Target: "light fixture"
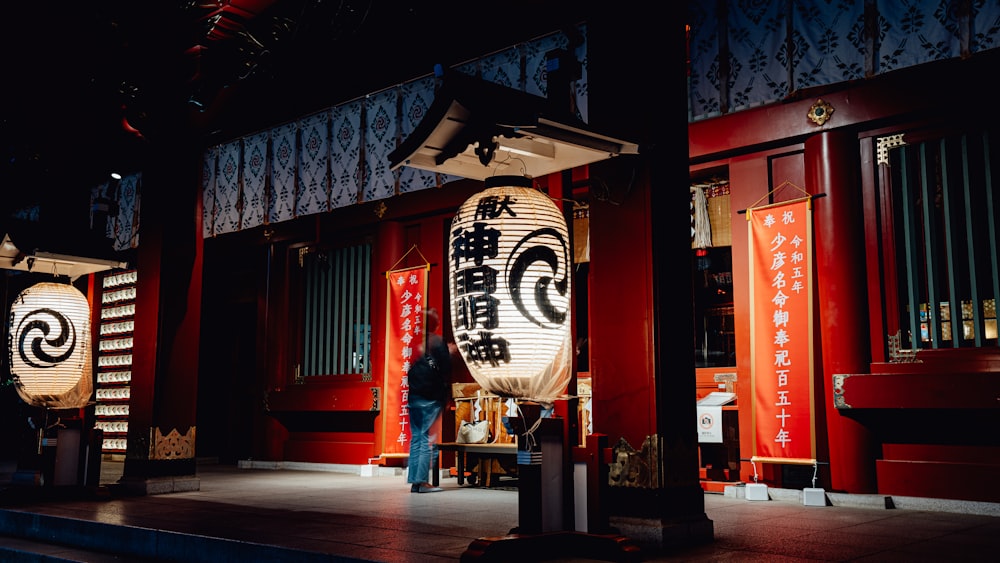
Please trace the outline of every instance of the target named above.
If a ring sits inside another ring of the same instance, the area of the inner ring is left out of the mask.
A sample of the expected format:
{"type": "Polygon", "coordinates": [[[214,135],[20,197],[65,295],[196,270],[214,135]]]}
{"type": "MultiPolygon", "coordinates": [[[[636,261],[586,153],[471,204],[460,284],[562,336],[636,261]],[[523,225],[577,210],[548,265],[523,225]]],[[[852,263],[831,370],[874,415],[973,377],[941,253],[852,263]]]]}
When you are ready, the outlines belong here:
{"type": "Polygon", "coordinates": [[[83,408],[90,400],[93,389],[92,381],[90,307],[86,297],[72,285],[47,282],[42,282],[29,287],[20,293],[12,304],[9,319],[9,362],[18,395],[29,405],[52,408],[83,408]]]}
{"type": "Polygon", "coordinates": [[[572,261],[567,226],[561,210],[544,194],[533,188],[531,180],[522,176],[495,176],[486,179],[486,189],[468,199],[459,209],[452,222],[450,240],[451,278],[449,286],[454,338],[474,379],[485,390],[498,395],[550,403],[564,393],[571,376],[571,316],[570,301],[572,261]]]}
{"type": "Polygon", "coordinates": [[[577,117],[564,110],[560,110],[547,99],[455,72],[443,73],[442,84],[425,116],[414,130],[388,157],[392,169],[406,166],[484,181],[491,176],[510,174],[534,178],[601,161],[624,154],[639,154],[638,144],[596,133],[577,117]]]}
{"type": "Polygon", "coordinates": [[[112,179],[117,180],[121,180],[122,177],[120,173],[116,172],[112,172],[110,175],[112,179]]]}

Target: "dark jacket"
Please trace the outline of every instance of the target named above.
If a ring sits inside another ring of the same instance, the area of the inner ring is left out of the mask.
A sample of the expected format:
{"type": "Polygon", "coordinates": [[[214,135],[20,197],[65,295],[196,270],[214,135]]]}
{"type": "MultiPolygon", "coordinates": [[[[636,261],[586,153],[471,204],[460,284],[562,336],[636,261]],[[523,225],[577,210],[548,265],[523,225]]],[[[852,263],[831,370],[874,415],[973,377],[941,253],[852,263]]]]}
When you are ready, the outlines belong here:
{"type": "Polygon", "coordinates": [[[448,346],[440,335],[433,333],[429,333],[426,352],[411,365],[408,375],[409,392],[422,397],[445,402],[450,395],[449,391],[451,368],[451,358],[448,346]]]}

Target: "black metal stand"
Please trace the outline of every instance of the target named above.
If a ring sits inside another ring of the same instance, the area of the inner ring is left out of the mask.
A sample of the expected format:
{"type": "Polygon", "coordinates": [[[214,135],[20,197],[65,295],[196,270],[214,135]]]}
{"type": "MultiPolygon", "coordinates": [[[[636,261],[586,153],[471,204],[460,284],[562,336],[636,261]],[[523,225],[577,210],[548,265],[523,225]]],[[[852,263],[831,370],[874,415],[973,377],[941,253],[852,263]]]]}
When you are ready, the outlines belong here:
{"type": "Polygon", "coordinates": [[[641,561],[640,549],[627,538],[613,533],[598,534],[566,530],[565,522],[573,522],[572,515],[564,515],[564,511],[573,504],[564,501],[565,483],[572,480],[572,473],[566,471],[564,449],[568,447],[564,438],[565,418],[541,418],[541,407],[536,404],[521,404],[522,417],[512,418],[510,422],[518,436],[518,463],[519,525],[504,536],[478,538],[461,556],[462,562],[540,561],[577,556],[606,561],[641,561]]]}

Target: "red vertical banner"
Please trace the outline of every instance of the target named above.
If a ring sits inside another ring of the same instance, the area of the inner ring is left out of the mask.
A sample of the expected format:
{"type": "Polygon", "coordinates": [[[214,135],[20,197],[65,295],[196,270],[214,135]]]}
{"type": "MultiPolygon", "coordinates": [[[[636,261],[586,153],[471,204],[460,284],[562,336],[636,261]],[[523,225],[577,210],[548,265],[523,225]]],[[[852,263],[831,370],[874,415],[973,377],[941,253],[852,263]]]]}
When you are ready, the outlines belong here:
{"type": "Polygon", "coordinates": [[[764,462],[803,464],[816,464],[813,381],[812,294],[812,231],[811,198],[798,200],[747,210],[750,255],[751,345],[752,418],[754,438],[753,459],[764,462]]]}
{"type": "Polygon", "coordinates": [[[425,301],[428,265],[418,267],[387,272],[387,302],[385,370],[383,390],[383,415],[384,455],[408,454],[410,441],[408,407],[408,372],[412,361],[416,359],[418,345],[424,338],[425,301]]]}

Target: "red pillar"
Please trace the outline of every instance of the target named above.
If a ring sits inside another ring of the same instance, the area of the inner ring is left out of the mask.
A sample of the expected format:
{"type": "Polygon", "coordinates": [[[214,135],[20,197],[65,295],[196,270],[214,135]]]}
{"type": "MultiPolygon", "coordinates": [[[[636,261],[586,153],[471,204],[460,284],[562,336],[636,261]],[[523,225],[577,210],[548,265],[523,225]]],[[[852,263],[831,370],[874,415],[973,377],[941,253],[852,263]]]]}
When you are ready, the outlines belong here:
{"type": "Polygon", "coordinates": [[[834,374],[867,373],[869,369],[869,331],[866,287],[865,250],[857,137],[847,132],[831,131],[817,134],[805,142],[805,167],[807,187],[811,193],[827,196],[814,200],[817,303],[822,359],[823,408],[817,413],[825,412],[828,439],[831,487],[835,490],[851,493],[876,493],[875,460],[879,447],[869,429],[834,408],[833,378],[834,374]]]}
{"type": "Polygon", "coordinates": [[[588,25],[590,126],[635,142],[642,148],[636,157],[625,156],[592,165],[591,258],[590,350],[593,385],[595,431],[609,435],[609,442],[617,449],[607,501],[611,525],[649,549],[660,550],[712,541],[713,525],[704,513],[704,493],[699,482],[690,234],[690,203],[687,135],[684,6],[667,3],[655,7],[674,9],[664,17],[651,8],[625,10],[605,9],[588,25]],[[656,53],[654,65],[644,53],[656,53]],[[631,448],[617,447],[623,438],[631,448]]]}
{"type": "Polygon", "coordinates": [[[140,209],[142,228],[136,263],[137,287],[128,439],[123,481],[128,488],[140,493],[158,493],[197,489],[195,457],[197,386],[201,317],[202,266],[201,205],[199,198],[199,156],[184,148],[195,144],[179,143],[162,146],[160,157],[144,171],[140,190],[142,201],[140,209]]]}

